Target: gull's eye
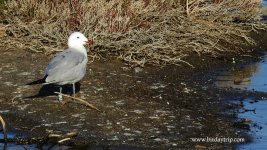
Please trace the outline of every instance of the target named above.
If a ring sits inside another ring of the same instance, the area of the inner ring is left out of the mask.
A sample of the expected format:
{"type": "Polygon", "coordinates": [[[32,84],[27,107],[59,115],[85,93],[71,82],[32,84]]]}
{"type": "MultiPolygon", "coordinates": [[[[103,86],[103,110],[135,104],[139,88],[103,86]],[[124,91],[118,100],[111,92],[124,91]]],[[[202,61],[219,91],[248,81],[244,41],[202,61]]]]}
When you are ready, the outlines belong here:
{"type": "Polygon", "coordinates": [[[79,37],[78,35],[77,39],[81,38],[79,37]]]}

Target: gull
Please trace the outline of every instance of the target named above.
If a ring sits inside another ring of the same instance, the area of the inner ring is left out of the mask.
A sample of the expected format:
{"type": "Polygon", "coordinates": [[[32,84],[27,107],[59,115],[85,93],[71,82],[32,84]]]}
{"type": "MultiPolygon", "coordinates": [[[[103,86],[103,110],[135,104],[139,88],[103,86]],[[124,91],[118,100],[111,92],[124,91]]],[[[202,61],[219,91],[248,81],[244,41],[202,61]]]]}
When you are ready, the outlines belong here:
{"type": "Polygon", "coordinates": [[[85,76],[87,63],[88,61],[86,48],[83,46],[86,44],[92,44],[93,42],[92,40],[88,40],[82,33],[78,32],[74,32],[69,36],[68,41],[68,48],[61,52],[55,55],[55,56],[48,64],[45,70],[45,73],[43,78],[39,80],[29,83],[26,85],[41,84],[55,84],[60,86],[59,92],[58,99],[61,103],[62,101],[62,88],[61,86],[67,84],[72,84],[73,94],[74,98],[75,96],[75,83],[79,81],[85,76]]]}

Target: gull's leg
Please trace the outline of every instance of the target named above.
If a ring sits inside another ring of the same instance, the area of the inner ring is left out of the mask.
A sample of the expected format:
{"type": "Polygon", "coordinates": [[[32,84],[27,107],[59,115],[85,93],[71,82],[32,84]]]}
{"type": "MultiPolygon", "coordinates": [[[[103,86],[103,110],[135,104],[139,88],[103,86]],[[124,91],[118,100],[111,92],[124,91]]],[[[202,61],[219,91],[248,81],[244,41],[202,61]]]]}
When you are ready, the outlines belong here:
{"type": "Polygon", "coordinates": [[[61,103],[63,99],[62,96],[62,87],[60,85],[60,92],[59,90],[60,94],[58,95],[58,99],[61,103]]]}
{"type": "Polygon", "coordinates": [[[75,83],[73,83],[73,97],[75,97],[75,83]]]}

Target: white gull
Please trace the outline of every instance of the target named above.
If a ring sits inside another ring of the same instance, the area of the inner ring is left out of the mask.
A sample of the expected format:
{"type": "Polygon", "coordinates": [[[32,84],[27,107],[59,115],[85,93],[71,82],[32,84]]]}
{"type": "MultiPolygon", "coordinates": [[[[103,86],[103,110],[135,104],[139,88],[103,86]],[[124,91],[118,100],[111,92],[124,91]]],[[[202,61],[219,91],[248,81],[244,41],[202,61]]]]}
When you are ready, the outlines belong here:
{"type": "Polygon", "coordinates": [[[62,101],[62,89],[61,85],[70,84],[72,84],[73,92],[73,96],[75,96],[75,83],[79,81],[85,76],[87,63],[88,61],[86,48],[83,46],[86,44],[92,44],[92,41],[87,39],[82,33],[78,32],[74,32],[69,36],[68,41],[68,48],[61,52],[55,55],[55,56],[49,63],[45,70],[45,73],[44,78],[30,83],[28,83],[28,85],[39,84],[53,84],[60,85],[60,88],[59,101],[62,101]]]}

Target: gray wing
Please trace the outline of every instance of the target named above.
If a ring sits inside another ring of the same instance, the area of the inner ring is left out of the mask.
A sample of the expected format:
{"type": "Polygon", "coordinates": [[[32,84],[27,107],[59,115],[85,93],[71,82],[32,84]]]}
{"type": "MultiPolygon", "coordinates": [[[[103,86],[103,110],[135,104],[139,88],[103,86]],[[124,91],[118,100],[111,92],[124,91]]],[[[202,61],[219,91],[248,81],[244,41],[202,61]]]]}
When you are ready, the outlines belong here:
{"type": "Polygon", "coordinates": [[[75,74],[78,72],[72,72],[74,71],[78,71],[74,69],[76,68],[80,68],[80,65],[82,65],[86,58],[86,56],[82,53],[76,50],[72,49],[67,49],[62,52],[57,54],[49,63],[45,70],[45,74],[47,75],[46,82],[58,82],[70,80],[73,80],[74,77],[75,79],[77,75],[75,74]]]}

